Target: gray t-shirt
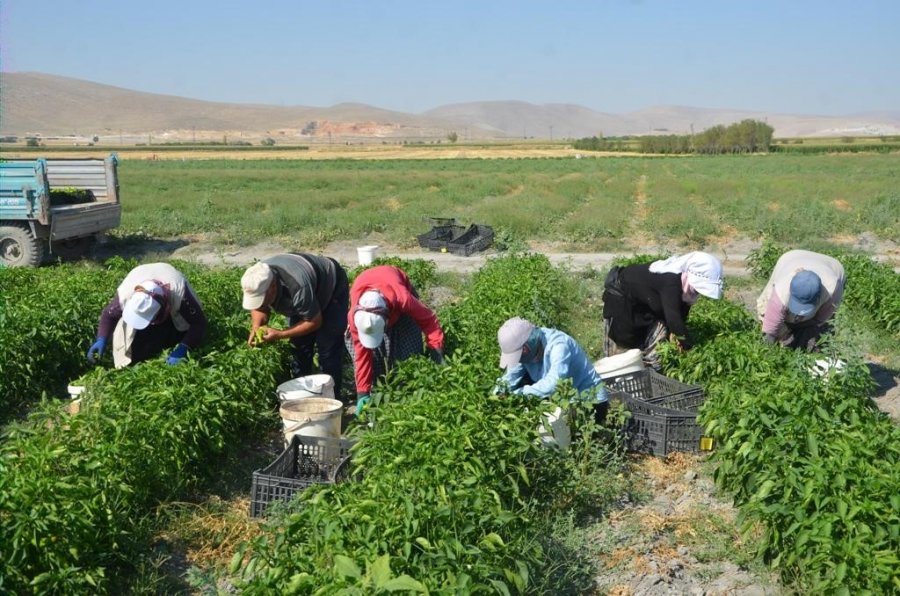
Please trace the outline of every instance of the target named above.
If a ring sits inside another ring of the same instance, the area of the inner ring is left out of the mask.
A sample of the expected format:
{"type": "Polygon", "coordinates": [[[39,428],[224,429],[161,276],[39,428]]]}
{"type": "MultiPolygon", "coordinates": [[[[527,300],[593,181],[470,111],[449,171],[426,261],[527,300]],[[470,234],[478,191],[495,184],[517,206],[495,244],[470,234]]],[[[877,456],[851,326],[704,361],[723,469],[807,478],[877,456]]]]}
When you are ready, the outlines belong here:
{"type": "Polygon", "coordinates": [[[278,292],[273,305],[273,310],[285,316],[303,320],[312,320],[326,308],[332,297],[336,283],[336,269],[334,261],[326,257],[302,253],[292,253],[273,256],[263,261],[273,269],[278,287],[278,292]]]}

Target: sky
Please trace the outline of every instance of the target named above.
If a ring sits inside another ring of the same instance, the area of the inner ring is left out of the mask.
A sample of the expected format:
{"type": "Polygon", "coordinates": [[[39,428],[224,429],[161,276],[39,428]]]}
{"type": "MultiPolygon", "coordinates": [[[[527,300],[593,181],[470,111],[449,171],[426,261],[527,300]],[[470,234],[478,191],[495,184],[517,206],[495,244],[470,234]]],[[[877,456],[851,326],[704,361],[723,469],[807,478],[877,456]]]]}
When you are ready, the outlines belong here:
{"type": "Polygon", "coordinates": [[[843,115],[875,111],[900,112],[900,0],[479,0],[178,0],[0,0],[0,72],[44,72],[147,92],[221,102],[323,107],[351,101],[416,114],[445,104],[499,100],[576,104],[603,112],[624,113],[658,105],[755,110],[773,113],[843,115]]]}

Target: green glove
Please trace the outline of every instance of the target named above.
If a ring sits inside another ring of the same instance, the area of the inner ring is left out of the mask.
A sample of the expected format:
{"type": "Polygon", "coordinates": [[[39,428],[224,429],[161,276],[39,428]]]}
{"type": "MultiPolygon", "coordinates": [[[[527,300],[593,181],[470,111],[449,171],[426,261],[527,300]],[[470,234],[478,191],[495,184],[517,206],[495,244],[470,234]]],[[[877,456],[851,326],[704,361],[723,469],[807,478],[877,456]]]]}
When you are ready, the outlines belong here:
{"type": "Polygon", "coordinates": [[[370,400],[370,393],[363,393],[357,395],[356,413],[356,417],[360,416],[370,400]]]}

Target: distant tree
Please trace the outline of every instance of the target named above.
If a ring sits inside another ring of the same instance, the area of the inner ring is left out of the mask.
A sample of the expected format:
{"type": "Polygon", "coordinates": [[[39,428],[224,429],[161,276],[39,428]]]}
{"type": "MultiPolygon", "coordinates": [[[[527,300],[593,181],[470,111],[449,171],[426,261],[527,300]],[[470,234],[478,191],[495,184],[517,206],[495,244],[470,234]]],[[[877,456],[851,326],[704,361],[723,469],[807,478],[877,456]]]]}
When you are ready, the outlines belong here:
{"type": "Polygon", "coordinates": [[[97,135],[93,136],[92,141],[95,143],[99,142],[99,136],[95,136],[97,135]]]}
{"type": "Polygon", "coordinates": [[[447,135],[447,139],[452,143],[456,143],[458,140],[458,134],[454,131],[452,132],[451,132],[447,135]]]}
{"type": "Polygon", "coordinates": [[[39,146],[39,142],[37,138],[31,137],[26,140],[26,146],[31,147],[35,147],[39,146]]]}
{"type": "Polygon", "coordinates": [[[276,144],[275,140],[270,137],[267,137],[261,141],[261,145],[266,146],[273,146],[276,144]]]}

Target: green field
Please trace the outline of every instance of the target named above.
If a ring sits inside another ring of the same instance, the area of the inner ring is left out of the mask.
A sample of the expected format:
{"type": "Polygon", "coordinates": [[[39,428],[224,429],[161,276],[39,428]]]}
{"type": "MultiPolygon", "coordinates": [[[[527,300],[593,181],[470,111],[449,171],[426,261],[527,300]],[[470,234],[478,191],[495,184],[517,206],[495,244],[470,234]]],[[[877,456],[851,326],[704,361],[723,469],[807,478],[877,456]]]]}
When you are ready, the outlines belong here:
{"type": "Polygon", "coordinates": [[[117,235],[167,237],[202,234],[213,242],[247,244],[271,239],[293,247],[321,248],[331,241],[363,239],[374,232],[380,240],[401,247],[415,247],[415,235],[428,230],[424,217],[456,217],[463,222],[487,224],[515,239],[552,243],[572,250],[614,250],[636,246],[637,239],[689,247],[738,234],[815,247],[868,231],[883,239],[900,238],[900,160],[896,154],[727,156],[405,160],[216,160],[156,161],[122,160],[119,173],[125,214],[117,235]]]}

